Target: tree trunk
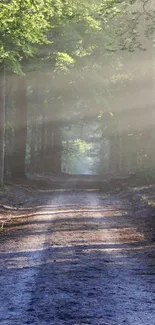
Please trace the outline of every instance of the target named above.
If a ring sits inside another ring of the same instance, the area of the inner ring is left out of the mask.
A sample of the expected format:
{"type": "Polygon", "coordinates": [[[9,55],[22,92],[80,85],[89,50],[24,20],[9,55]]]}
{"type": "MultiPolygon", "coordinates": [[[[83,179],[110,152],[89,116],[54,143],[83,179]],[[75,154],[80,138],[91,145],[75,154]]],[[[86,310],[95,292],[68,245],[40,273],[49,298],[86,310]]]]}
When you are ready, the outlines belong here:
{"type": "Polygon", "coordinates": [[[33,123],[31,126],[31,137],[30,141],[31,139],[30,144],[30,171],[34,171],[36,166],[35,167],[36,160],[35,155],[36,157],[35,146],[35,141],[36,127],[33,123]]]}
{"type": "Polygon", "coordinates": [[[39,158],[40,164],[40,168],[41,172],[44,172],[44,165],[45,157],[46,141],[46,123],[47,123],[44,116],[42,116],[41,125],[41,141],[40,156],[40,160],[39,158]]]}
{"type": "Polygon", "coordinates": [[[11,173],[12,163],[12,153],[11,149],[13,148],[13,132],[11,127],[7,125],[7,121],[5,124],[5,151],[4,168],[5,166],[4,171],[4,175],[8,177],[11,173]]]}
{"type": "Polygon", "coordinates": [[[50,172],[60,174],[61,172],[61,156],[62,150],[61,137],[61,133],[59,125],[56,123],[54,123],[50,122],[52,123],[47,123],[46,134],[46,147],[45,152],[44,167],[44,171],[46,172],[50,172]]]}
{"type": "Polygon", "coordinates": [[[21,178],[26,177],[25,170],[25,159],[26,153],[27,131],[27,89],[26,80],[25,76],[17,76],[16,93],[15,99],[16,103],[16,123],[15,127],[14,146],[14,153],[13,158],[14,162],[13,167],[12,176],[16,178],[21,178]]]}
{"type": "Polygon", "coordinates": [[[4,165],[5,147],[5,75],[4,66],[0,72],[0,183],[3,184],[4,169],[4,165]]]}
{"type": "Polygon", "coordinates": [[[61,157],[62,151],[61,134],[60,127],[58,125],[54,125],[53,132],[54,132],[53,141],[53,155],[52,168],[53,172],[60,174],[61,172],[61,157]]]}
{"type": "Polygon", "coordinates": [[[115,134],[115,135],[109,137],[110,149],[110,150],[109,173],[115,176],[116,175],[120,173],[120,142],[120,138],[119,134],[115,134]]]}

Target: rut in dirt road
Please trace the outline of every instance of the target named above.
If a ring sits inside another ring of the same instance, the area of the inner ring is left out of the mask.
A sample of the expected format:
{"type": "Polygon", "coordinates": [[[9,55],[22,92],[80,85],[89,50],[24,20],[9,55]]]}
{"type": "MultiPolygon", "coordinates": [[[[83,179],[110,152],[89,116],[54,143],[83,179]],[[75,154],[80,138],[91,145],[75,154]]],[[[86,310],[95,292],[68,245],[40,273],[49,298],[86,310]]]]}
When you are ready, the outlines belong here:
{"type": "Polygon", "coordinates": [[[84,192],[59,192],[47,204],[52,204],[48,213],[42,210],[36,215],[13,223],[2,237],[1,246],[1,258],[0,281],[1,285],[0,298],[0,317],[2,325],[24,325],[28,324],[41,325],[122,325],[155,325],[155,264],[154,245],[147,241],[142,231],[138,230],[138,221],[134,215],[129,201],[122,199],[117,196],[104,196],[96,192],[84,192]]]}

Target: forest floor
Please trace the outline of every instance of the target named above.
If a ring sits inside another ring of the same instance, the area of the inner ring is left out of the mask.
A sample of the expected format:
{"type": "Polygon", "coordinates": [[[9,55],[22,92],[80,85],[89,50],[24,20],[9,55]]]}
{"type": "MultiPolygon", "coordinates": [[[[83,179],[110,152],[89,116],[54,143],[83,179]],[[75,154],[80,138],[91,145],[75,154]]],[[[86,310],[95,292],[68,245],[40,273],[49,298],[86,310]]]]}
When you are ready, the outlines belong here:
{"type": "Polygon", "coordinates": [[[155,186],[131,187],[120,186],[117,182],[115,187],[110,186],[103,189],[99,181],[93,182],[89,179],[89,185],[86,178],[82,182],[73,177],[72,180],[63,179],[63,190],[51,188],[49,181],[43,183],[39,187],[33,180],[23,184],[8,184],[4,192],[0,193],[0,217],[1,221],[0,242],[0,283],[1,287],[0,294],[0,324],[5,325],[24,325],[28,324],[41,325],[136,325],[155,325],[155,186]]]}

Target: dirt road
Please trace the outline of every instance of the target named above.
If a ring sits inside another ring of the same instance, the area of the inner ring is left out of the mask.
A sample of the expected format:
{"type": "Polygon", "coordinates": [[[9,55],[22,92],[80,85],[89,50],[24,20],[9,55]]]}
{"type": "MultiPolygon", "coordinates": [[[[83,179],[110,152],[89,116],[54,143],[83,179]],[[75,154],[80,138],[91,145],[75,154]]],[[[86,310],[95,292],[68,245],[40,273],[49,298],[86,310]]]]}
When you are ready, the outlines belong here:
{"type": "Polygon", "coordinates": [[[36,214],[14,220],[4,232],[1,237],[0,292],[0,325],[24,325],[28,324],[41,325],[119,325],[155,325],[155,244],[146,234],[143,216],[134,212],[131,201],[125,197],[117,195],[105,195],[92,191],[73,191],[71,192],[57,192],[51,196],[48,194],[46,201],[48,208],[42,207],[36,214]]]}

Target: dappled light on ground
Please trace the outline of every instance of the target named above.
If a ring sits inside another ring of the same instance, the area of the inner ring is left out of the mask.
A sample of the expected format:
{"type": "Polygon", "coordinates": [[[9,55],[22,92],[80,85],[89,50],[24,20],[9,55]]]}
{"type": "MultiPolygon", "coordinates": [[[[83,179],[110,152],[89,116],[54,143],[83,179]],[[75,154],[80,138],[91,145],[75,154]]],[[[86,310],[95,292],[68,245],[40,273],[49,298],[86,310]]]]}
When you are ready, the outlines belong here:
{"type": "Polygon", "coordinates": [[[28,210],[28,216],[15,218],[5,227],[1,240],[1,295],[3,295],[0,310],[3,316],[3,324],[7,325],[6,312],[9,318],[9,325],[15,325],[16,314],[18,317],[17,325],[24,319],[26,324],[33,324],[37,325],[41,323],[50,324],[51,320],[53,325],[71,325],[75,324],[106,325],[126,324],[131,325],[150,325],[155,316],[154,309],[154,300],[155,290],[154,281],[155,267],[154,245],[145,232],[141,217],[134,213],[130,200],[120,198],[119,195],[112,196],[95,193],[72,192],[68,193],[63,192],[55,195],[51,200],[51,205],[48,199],[47,204],[39,208],[35,214],[28,210]],[[9,296],[13,298],[8,309],[9,296]]]}
{"type": "MultiPolygon", "coordinates": [[[[11,239],[16,238],[16,242],[20,241],[20,248],[18,252],[14,252],[13,246],[10,250],[8,254],[2,252],[2,260],[7,268],[37,267],[46,263],[59,263],[78,260],[74,255],[75,250],[78,250],[87,257],[89,254],[99,252],[105,254],[116,255],[117,252],[138,251],[152,248],[146,240],[143,232],[138,231],[137,227],[134,222],[130,207],[124,206],[117,201],[113,203],[105,201],[106,205],[102,205],[98,202],[95,204],[88,205],[81,203],[81,205],[71,204],[54,204],[37,207],[36,211],[29,211],[25,214],[21,214],[18,219],[14,218],[11,224],[8,225],[9,236],[11,239]],[[57,250],[57,259],[53,260],[52,256],[45,261],[40,260],[40,255],[44,255],[44,245],[36,250],[35,249],[36,244],[43,241],[48,242],[48,246],[57,250]],[[29,258],[33,252],[35,258],[29,259],[29,258]],[[23,252],[23,244],[26,246],[23,252]]],[[[116,258],[115,262],[111,261],[111,263],[119,263],[123,264],[124,260],[120,263],[116,258]]]]}

